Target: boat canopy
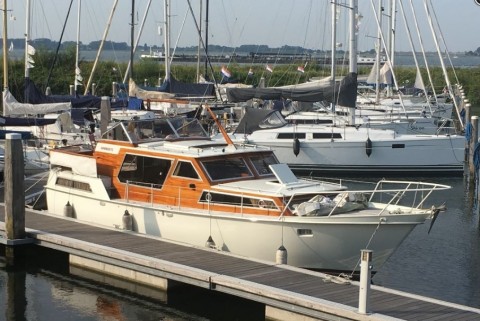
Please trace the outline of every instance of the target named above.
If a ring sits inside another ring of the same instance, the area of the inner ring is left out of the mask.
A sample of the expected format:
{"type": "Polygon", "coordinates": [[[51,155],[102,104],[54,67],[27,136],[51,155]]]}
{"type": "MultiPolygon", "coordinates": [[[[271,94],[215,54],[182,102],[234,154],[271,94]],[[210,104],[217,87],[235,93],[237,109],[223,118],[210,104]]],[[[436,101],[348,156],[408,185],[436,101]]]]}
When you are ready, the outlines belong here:
{"type": "Polygon", "coordinates": [[[185,83],[177,80],[173,77],[169,77],[171,78],[167,80],[158,89],[158,91],[170,93],[175,94],[176,98],[187,97],[196,97],[215,96],[215,88],[213,83],[185,83]]]}
{"type": "Polygon", "coordinates": [[[293,101],[310,102],[318,102],[325,101],[334,103],[342,106],[355,108],[356,104],[357,90],[357,73],[350,73],[341,80],[341,81],[329,86],[319,86],[315,88],[279,88],[275,87],[263,88],[227,88],[227,96],[229,102],[243,102],[254,98],[266,100],[275,100],[288,99],[293,101]]]}
{"type": "Polygon", "coordinates": [[[244,111],[244,115],[240,121],[234,133],[246,134],[250,134],[257,130],[261,129],[272,128],[276,128],[284,126],[287,122],[283,116],[279,111],[271,109],[266,109],[249,107],[245,107],[244,111]]]}
{"type": "Polygon", "coordinates": [[[41,115],[71,110],[71,106],[72,106],[70,102],[54,103],[44,103],[40,104],[22,103],[18,102],[8,89],[3,91],[3,103],[4,101],[3,110],[4,116],[15,115],[41,115]]]}

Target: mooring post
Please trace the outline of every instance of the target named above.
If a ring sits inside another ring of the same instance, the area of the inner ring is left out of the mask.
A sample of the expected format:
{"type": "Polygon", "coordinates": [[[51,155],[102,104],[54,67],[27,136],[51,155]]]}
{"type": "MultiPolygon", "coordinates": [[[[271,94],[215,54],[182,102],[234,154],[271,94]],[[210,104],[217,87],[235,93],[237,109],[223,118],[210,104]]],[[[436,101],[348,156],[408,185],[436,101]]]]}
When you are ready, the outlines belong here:
{"type": "Polygon", "coordinates": [[[69,85],[69,90],[70,96],[75,96],[76,92],[75,94],[75,86],[73,85],[69,85]]]}
{"type": "Polygon", "coordinates": [[[367,314],[371,279],[371,272],[372,266],[371,266],[373,251],[365,249],[361,251],[360,277],[359,297],[359,301],[358,312],[361,314],[367,314]]]}
{"type": "MultiPolygon", "coordinates": [[[[472,131],[470,139],[469,148],[469,181],[472,182],[474,181],[475,167],[475,163],[474,158],[475,148],[478,142],[478,116],[472,116],[471,119],[471,126],[472,131]]],[[[471,187],[474,188],[474,186],[471,187]]],[[[469,184],[472,185],[474,184],[469,184]]]]}
{"type": "MultiPolygon", "coordinates": [[[[4,179],[5,222],[6,234],[7,240],[13,240],[24,239],[26,235],[25,230],[25,198],[24,175],[24,162],[21,135],[17,133],[10,133],[6,135],[5,148],[4,179]]],[[[6,247],[5,254],[7,265],[14,265],[15,250],[13,246],[7,245],[6,247]]]]}
{"type": "Polygon", "coordinates": [[[118,93],[118,89],[117,82],[112,82],[112,97],[117,97],[118,93]]]}
{"type": "Polygon", "coordinates": [[[100,115],[101,119],[100,124],[101,135],[103,135],[107,130],[109,124],[111,120],[111,111],[110,98],[107,96],[102,96],[101,101],[100,111],[100,115]]]}
{"type": "Polygon", "coordinates": [[[96,95],[96,90],[97,86],[96,83],[92,83],[92,88],[91,95],[94,96],[96,95]]]}
{"type": "MultiPolygon", "coordinates": [[[[464,130],[466,130],[469,122],[470,122],[471,118],[471,104],[469,103],[467,103],[464,108],[465,112],[464,125],[464,130]]],[[[469,162],[469,150],[470,148],[469,144],[470,144],[467,140],[465,141],[464,162],[465,164],[464,169],[467,167],[469,162]]],[[[465,174],[466,176],[466,171],[464,170],[464,176],[465,174]]]]}

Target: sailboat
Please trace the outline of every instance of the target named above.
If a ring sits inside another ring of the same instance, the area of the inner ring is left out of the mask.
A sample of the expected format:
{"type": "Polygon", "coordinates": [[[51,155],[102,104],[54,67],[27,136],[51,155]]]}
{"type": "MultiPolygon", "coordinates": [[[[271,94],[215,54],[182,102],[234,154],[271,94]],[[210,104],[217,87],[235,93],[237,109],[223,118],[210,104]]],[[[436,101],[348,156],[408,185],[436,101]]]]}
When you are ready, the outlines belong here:
{"type": "MultiPolygon", "coordinates": [[[[278,157],[280,162],[285,163],[298,172],[322,174],[326,173],[391,175],[396,174],[443,174],[462,175],[463,165],[465,138],[459,135],[400,134],[393,130],[376,129],[355,124],[355,118],[341,125],[337,124],[288,122],[277,110],[259,110],[247,108],[243,117],[231,137],[233,141],[270,147],[278,157]]],[[[277,89],[229,89],[227,93],[231,102],[244,102],[253,98],[277,100],[292,100],[302,102],[313,102],[324,101],[332,106],[332,112],[341,106],[353,109],[357,106],[356,99],[357,80],[356,73],[352,72],[340,82],[340,84],[329,89],[334,93],[328,96],[318,87],[314,96],[312,90],[294,89],[283,90],[277,89]]]]}

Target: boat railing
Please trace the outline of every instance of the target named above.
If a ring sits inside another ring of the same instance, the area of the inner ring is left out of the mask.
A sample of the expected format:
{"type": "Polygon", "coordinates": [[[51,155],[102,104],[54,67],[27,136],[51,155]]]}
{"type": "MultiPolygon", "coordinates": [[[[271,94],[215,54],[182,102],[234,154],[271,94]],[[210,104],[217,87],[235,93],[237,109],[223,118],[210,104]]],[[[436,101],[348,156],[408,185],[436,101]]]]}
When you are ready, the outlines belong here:
{"type": "MultiPolygon", "coordinates": [[[[134,200],[150,203],[153,208],[157,203],[166,205],[179,210],[186,208],[185,204],[197,204],[196,209],[205,209],[208,213],[220,209],[225,210],[225,206],[229,207],[231,213],[242,215],[248,214],[267,215],[278,215],[280,220],[284,217],[288,210],[292,210],[295,202],[305,202],[305,195],[312,195],[312,193],[302,192],[294,193],[286,198],[281,204],[276,204],[272,198],[263,198],[244,193],[232,194],[223,194],[217,190],[203,189],[201,196],[189,197],[187,191],[191,191],[191,187],[175,187],[177,191],[170,189],[170,193],[162,193],[162,185],[140,182],[127,181],[125,187],[125,196],[127,203],[134,200]],[[133,191],[132,186],[145,188],[142,191],[135,187],[133,191]]],[[[335,201],[329,213],[323,216],[335,215],[344,202],[360,202],[381,204],[379,216],[395,205],[409,207],[411,212],[424,206],[427,200],[433,192],[450,189],[451,186],[441,184],[411,181],[381,180],[373,188],[367,189],[333,190],[321,192],[316,194],[326,197],[334,197],[335,201]]]]}
{"type": "Polygon", "coordinates": [[[407,199],[407,195],[411,194],[411,198],[407,200],[411,202],[410,206],[411,210],[418,209],[425,205],[426,201],[433,192],[436,191],[451,189],[451,186],[442,184],[422,182],[409,181],[380,180],[376,185],[374,189],[370,195],[369,202],[375,201],[376,196],[382,200],[383,195],[389,195],[390,199],[386,203],[379,215],[383,213],[391,205],[399,205],[400,201],[407,199]],[[394,187],[383,188],[386,185],[390,185],[394,187]]]}
{"type": "Polygon", "coordinates": [[[283,206],[279,206],[270,198],[266,198],[257,197],[243,193],[240,193],[234,197],[239,202],[229,201],[214,200],[212,194],[220,195],[219,191],[208,189],[202,189],[202,196],[193,198],[186,196],[188,191],[191,191],[191,187],[177,187],[176,197],[175,192],[171,193],[162,193],[162,185],[135,181],[127,180],[125,186],[125,201],[129,203],[136,201],[149,203],[153,208],[158,203],[179,210],[186,209],[185,204],[190,204],[194,203],[198,204],[197,209],[204,209],[209,213],[221,206],[229,206],[232,214],[237,214],[241,215],[248,214],[272,215],[272,212],[278,213],[284,209],[283,206]],[[148,193],[146,190],[132,189],[133,186],[148,189],[148,193]]]}
{"type": "MultiPolygon", "coordinates": [[[[427,200],[433,192],[438,191],[451,189],[451,186],[442,184],[412,181],[384,180],[379,180],[373,189],[359,189],[343,190],[337,191],[335,201],[329,212],[322,216],[330,216],[336,214],[342,203],[347,202],[352,194],[356,197],[362,195],[366,197],[366,202],[370,203],[374,202],[378,204],[382,204],[378,213],[378,217],[383,214],[393,206],[397,205],[400,206],[409,207],[411,212],[424,206],[427,200]]],[[[283,218],[287,208],[289,208],[294,199],[303,193],[295,193],[288,199],[279,219],[283,218]]],[[[320,193],[322,195],[335,194],[331,192],[320,193]]]]}

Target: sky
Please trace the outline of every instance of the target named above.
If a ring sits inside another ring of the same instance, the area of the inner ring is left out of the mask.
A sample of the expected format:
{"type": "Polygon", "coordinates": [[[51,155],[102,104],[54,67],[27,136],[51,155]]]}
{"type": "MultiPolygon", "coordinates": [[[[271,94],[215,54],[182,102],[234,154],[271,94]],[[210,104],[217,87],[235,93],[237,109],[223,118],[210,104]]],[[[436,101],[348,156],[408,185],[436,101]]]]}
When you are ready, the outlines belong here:
{"type": "MultiPolygon", "coordinates": [[[[223,45],[235,48],[245,44],[266,45],[273,47],[287,45],[322,50],[331,50],[331,0],[209,0],[208,44],[223,45]]],[[[413,18],[411,3],[413,3],[423,45],[426,51],[435,51],[435,44],[423,4],[426,1],[433,5],[430,10],[441,50],[447,49],[451,52],[475,51],[480,45],[480,6],[476,4],[475,0],[402,0],[404,12],[408,23],[414,48],[420,52],[420,44],[413,18]]],[[[30,39],[45,38],[59,41],[70,4],[70,0],[30,0],[32,13],[30,24],[30,39]]],[[[80,21],[80,42],[85,43],[101,39],[106,31],[108,19],[112,12],[114,0],[81,0],[80,21]]],[[[198,46],[198,35],[187,0],[173,0],[171,6],[171,47],[198,46]]],[[[359,0],[359,13],[363,16],[358,27],[358,42],[359,50],[369,50],[374,48],[377,41],[377,24],[373,8],[377,11],[379,0],[359,0]]],[[[146,16],[145,23],[139,43],[160,46],[164,43],[164,1],[153,0],[146,16]]],[[[130,43],[132,1],[118,0],[106,40],[130,43]]],[[[7,0],[8,18],[7,30],[9,38],[24,38],[25,27],[26,0],[7,0]]],[[[343,49],[348,50],[348,9],[344,8],[349,0],[337,0],[339,9],[337,24],[337,43],[341,43],[343,49]]],[[[397,4],[396,50],[411,51],[411,47],[403,18],[401,7],[397,4]]],[[[78,0],[73,0],[70,15],[65,28],[63,41],[77,41],[78,0]]],[[[148,0],[135,0],[135,33],[139,33],[141,23],[144,17],[148,0]]],[[[199,20],[200,4],[203,1],[203,8],[207,0],[190,0],[192,10],[196,16],[197,23],[205,24],[205,17],[199,20]]],[[[388,18],[386,10],[382,17],[384,27],[388,18]]],[[[382,0],[386,9],[389,1],[382,0]]]]}

